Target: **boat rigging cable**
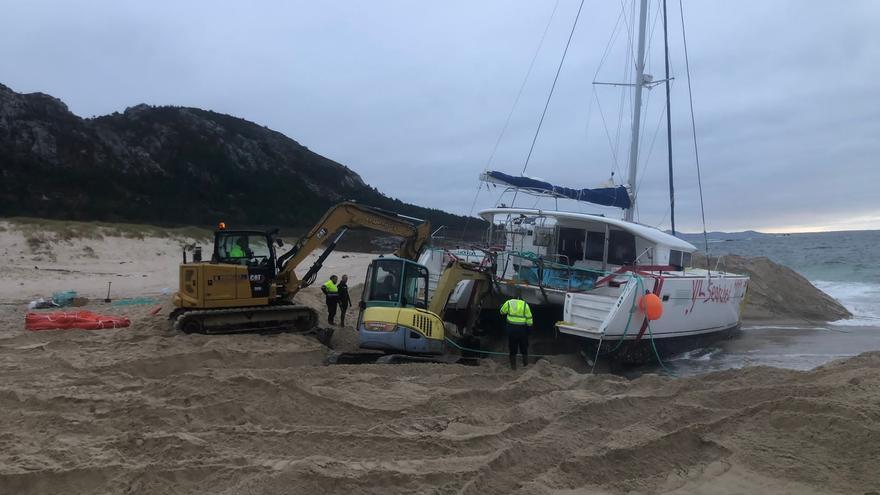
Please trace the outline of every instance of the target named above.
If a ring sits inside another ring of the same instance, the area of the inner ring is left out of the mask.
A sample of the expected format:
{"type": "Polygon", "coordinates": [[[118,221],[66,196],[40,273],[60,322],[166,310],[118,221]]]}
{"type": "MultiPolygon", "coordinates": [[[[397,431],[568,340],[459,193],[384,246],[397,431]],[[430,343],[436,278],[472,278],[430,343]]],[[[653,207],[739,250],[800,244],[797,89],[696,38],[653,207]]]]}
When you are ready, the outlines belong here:
{"type": "MultiPolygon", "coordinates": [[[[596,89],[597,79],[599,74],[607,59],[611,47],[616,40],[619,34],[626,30],[628,41],[627,46],[629,50],[631,43],[631,38],[626,11],[625,4],[621,0],[621,10],[616,23],[609,38],[602,56],[593,77],[593,82],[592,91],[593,99],[596,103],[606,136],[607,137],[615,169],[618,175],[621,175],[618,152],[620,139],[620,129],[622,122],[622,110],[625,97],[624,91],[622,92],[618,109],[618,120],[615,137],[613,138],[609,129],[608,122],[596,89]],[[618,29],[619,25],[623,28],[618,29]]],[[[629,51],[628,51],[624,68],[624,72],[623,79],[626,79],[629,68],[629,51]]]]}
{"type": "Polygon", "coordinates": [[[682,0],[679,0],[680,12],[682,27],[683,48],[684,48],[686,72],[687,76],[688,90],[694,147],[699,192],[705,252],[708,260],[710,255],[705,216],[705,212],[701,179],[701,175],[695,122],[691,80],[689,66],[689,62],[686,38],[686,34],[683,10],[682,0]]]}
{"type": "MultiPolygon", "coordinates": [[[[484,168],[484,172],[488,171],[495,156],[502,140],[508,128],[514,112],[519,102],[525,87],[532,71],[537,58],[542,48],[548,32],[554,18],[559,5],[559,0],[556,0],[555,4],[552,10],[537,47],[530,62],[525,76],[521,84],[507,117],[484,168]]],[[[479,194],[483,185],[478,179],[478,187],[468,214],[462,234],[462,238],[464,238],[469,221],[473,214],[479,194]]]]}
{"type": "Polygon", "coordinates": [[[493,150],[484,169],[484,172],[489,169],[501,142],[509,126],[510,121],[520,99],[532,71],[537,58],[544,43],[547,34],[551,25],[559,4],[559,0],[557,0],[551,13],[534,54],[531,60],[525,77],[519,88],[519,89],[501,132],[495,143],[493,150]]]}
{"type": "MultiPolygon", "coordinates": [[[[605,133],[608,139],[615,168],[620,172],[618,152],[622,135],[621,128],[623,121],[625,102],[629,102],[629,107],[633,107],[632,95],[631,91],[621,91],[617,114],[618,116],[615,138],[611,136],[601,103],[596,92],[596,85],[623,86],[634,86],[630,84],[597,82],[597,78],[607,57],[610,45],[616,40],[617,32],[617,23],[615,26],[593,78],[593,99],[597,102],[605,133]]],[[[621,12],[617,22],[622,17],[624,21],[623,25],[626,29],[627,37],[627,49],[622,80],[629,80],[631,73],[637,64],[635,58],[633,44],[634,40],[633,35],[634,26],[630,26],[628,19],[632,18],[632,23],[636,23],[635,6],[635,1],[632,2],[632,15],[628,17],[626,13],[626,0],[620,0],[621,6],[621,12]]],[[[641,173],[637,174],[639,178],[638,183],[630,185],[634,192],[638,192],[645,177],[645,172],[666,110],[662,112],[659,116],[651,142],[651,147],[647,154],[642,153],[638,160],[641,173]]],[[[646,40],[649,47],[660,18],[661,10],[658,6],[657,12],[650,23],[651,27],[650,33],[646,40]]],[[[639,136],[646,136],[647,119],[641,119],[639,136]]],[[[649,107],[652,93],[649,91],[641,107],[649,107]]],[[[646,62],[650,68],[651,59],[647,58],[646,62]]],[[[640,142],[644,139],[640,138],[640,142]]]]}
{"type": "Polygon", "coordinates": [[[521,174],[524,175],[528,165],[544,120],[562,68],[574,33],[585,1],[581,0],[580,4],[569,35],[550,90],[547,98],[534,136],[525,162],[521,174]]]}
{"type": "MultiPolygon", "coordinates": [[[[593,101],[596,102],[612,155],[616,172],[620,174],[619,162],[616,150],[614,146],[614,141],[611,137],[605,117],[594,84],[592,87],[592,96],[587,116],[587,124],[585,141],[589,141],[589,128],[591,121],[593,101]]],[[[625,9],[622,7],[605,48],[593,78],[593,83],[596,82],[599,73],[608,56],[611,47],[616,38],[621,31],[618,29],[621,24],[621,20],[624,19],[625,9]]]]}

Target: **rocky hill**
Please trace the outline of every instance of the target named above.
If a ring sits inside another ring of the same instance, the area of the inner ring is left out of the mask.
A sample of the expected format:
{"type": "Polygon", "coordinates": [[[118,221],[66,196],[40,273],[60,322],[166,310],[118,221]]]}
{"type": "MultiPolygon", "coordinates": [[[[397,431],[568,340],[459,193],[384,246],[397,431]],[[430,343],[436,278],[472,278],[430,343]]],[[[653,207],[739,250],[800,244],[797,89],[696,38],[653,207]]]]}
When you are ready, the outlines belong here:
{"type": "Polygon", "coordinates": [[[234,224],[297,226],[309,226],[331,205],[346,198],[428,220],[457,230],[467,223],[474,235],[481,230],[483,222],[405,203],[384,195],[365,183],[359,175],[345,166],[317,154],[280,133],[240,118],[194,108],[137,105],[122,112],[85,120],[73,114],[61,100],[42,93],[20,94],[0,84],[0,216],[29,216],[64,219],[145,222],[173,225],[212,225],[221,218],[234,224]]]}

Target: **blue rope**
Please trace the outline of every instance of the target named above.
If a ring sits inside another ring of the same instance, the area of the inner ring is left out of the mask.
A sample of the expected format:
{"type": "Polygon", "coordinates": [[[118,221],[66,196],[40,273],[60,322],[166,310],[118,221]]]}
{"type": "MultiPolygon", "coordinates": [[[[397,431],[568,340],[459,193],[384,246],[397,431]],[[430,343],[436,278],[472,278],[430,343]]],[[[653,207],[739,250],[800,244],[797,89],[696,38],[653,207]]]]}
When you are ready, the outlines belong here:
{"type": "MultiPolygon", "coordinates": [[[[638,294],[633,299],[624,332],[617,344],[607,354],[615,352],[625,341],[624,339],[628,332],[636,304],[637,297],[644,292],[644,287],[642,277],[631,272],[629,283],[635,278],[637,285],[638,294]]],[[[671,375],[676,375],[672,371],[667,368],[663,362],[657,349],[649,320],[647,322],[647,328],[652,349],[659,365],[665,372],[671,375]]],[[[598,349],[597,351],[597,360],[598,358],[598,349]]]]}

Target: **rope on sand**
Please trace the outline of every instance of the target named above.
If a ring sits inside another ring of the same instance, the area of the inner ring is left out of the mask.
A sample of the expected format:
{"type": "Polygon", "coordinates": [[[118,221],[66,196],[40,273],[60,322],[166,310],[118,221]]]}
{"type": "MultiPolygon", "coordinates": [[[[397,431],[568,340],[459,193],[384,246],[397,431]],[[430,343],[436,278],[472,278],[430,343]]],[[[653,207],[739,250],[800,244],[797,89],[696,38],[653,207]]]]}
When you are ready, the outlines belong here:
{"type": "MultiPolygon", "coordinates": [[[[446,336],[445,340],[452,345],[458,349],[462,351],[484,354],[490,355],[501,356],[509,356],[509,353],[503,352],[497,352],[470,348],[464,347],[447,337],[446,336]]],[[[529,354],[529,357],[543,358],[547,358],[553,355],[529,354]]]]}

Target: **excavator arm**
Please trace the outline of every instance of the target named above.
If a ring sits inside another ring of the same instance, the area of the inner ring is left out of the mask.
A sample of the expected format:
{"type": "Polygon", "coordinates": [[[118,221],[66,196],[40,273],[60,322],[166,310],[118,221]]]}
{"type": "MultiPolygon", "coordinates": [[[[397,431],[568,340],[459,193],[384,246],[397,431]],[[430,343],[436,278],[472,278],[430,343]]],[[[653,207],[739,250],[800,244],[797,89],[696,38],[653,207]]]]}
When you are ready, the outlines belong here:
{"type": "Polygon", "coordinates": [[[396,256],[411,260],[416,260],[424,246],[429,240],[431,231],[429,222],[405,216],[352,202],[343,202],[329,209],[316,225],[304,236],[297,241],[293,248],[278,259],[279,271],[276,277],[276,282],[285,286],[288,299],[301,289],[313,283],[324,261],[335,248],[339,240],[346,231],[353,228],[366,228],[401,237],[404,239],[395,253],[396,256]],[[301,280],[296,277],[295,270],[307,256],[324,244],[328,239],[332,240],[301,280]]]}
{"type": "Polygon", "coordinates": [[[468,304],[467,316],[460,323],[466,332],[470,331],[476,323],[480,308],[485,297],[489,295],[492,289],[492,279],[489,269],[472,263],[468,263],[453,259],[447,266],[439,279],[428,306],[429,311],[439,316],[440,320],[445,320],[447,304],[450,297],[460,282],[465,281],[472,281],[473,285],[468,304]]]}
{"type": "Polygon", "coordinates": [[[460,281],[475,281],[475,292],[473,296],[477,301],[491,290],[491,277],[485,268],[470,263],[454,260],[449,263],[442,273],[435,288],[428,306],[428,310],[442,318],[448,301],[460,281]]]}

